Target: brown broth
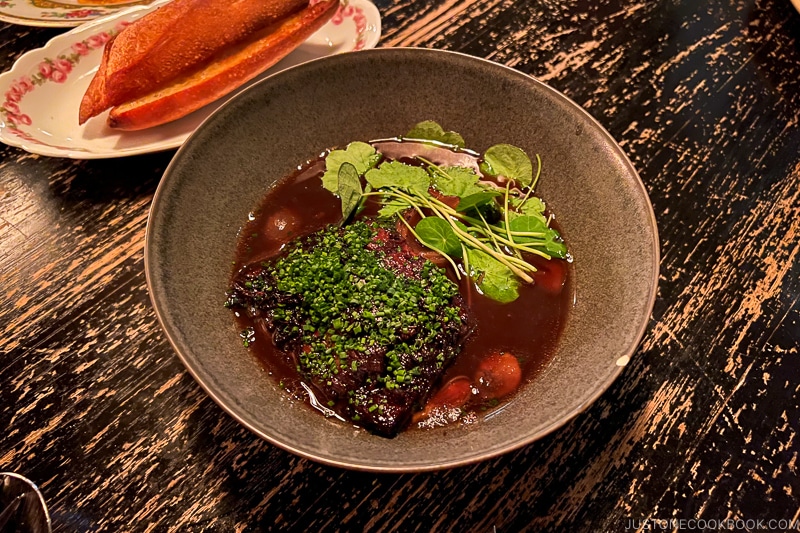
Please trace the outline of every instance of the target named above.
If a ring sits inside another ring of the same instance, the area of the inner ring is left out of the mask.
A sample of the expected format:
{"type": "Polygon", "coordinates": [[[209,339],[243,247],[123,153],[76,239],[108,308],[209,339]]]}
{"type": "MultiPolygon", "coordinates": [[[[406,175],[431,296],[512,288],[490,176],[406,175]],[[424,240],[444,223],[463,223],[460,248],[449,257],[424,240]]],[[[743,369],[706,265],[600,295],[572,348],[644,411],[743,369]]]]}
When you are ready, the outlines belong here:
{"type": "MultiPolygon", "coordinates": [[[[480,294],[475,285],[463,278],[460,284],[461,292],[466,297],[477,324],[455,362],[445,372],[441,384],[463,375],[472,379],[481,360],[491,353],[512,353],[519,361],[523,373],[522,386],[534,378],[551,360],[574,300],[571,264],[563,260],[548,260],[530,255],[527,260],[540,270],[533,275],[535,284],[520,284],[520,297],[512,303],[501,304],[480,294]]],[[[234,263],[234,274],[245,265],[277,257],[286,243],[340,221],[341,205],[339,199],[322,187],[320,178],[325,170],[323,157],[302,166],[294,173],[278,183],[270,190],[241,230],[234,263]]],[[[307,398],[290,357],[276,349],[267,330],[242,313],[236,312],[236,322],[240,329],[254,328],[256,340],[248,346],[264,366],[296,398],[307,398]]],[[[454,153],[444,149],[432,150],[426,146],[426,158],[440,165],[463,164],[471,159],[476,169],[475,157],[465,152],[454,153]]],[[[408,156],[413,155],[413,143],[385,141],[376,144],[382,153],[409,163],[408,156]]],[[[374,214],[376,205],[365,208],[363,216],[374,214]]],[[[448,266],[450,278],[456,280],[452,268],[448,266]]],[[[513,399],[513,394],[503,399],[503,404],[513,399]]]]}

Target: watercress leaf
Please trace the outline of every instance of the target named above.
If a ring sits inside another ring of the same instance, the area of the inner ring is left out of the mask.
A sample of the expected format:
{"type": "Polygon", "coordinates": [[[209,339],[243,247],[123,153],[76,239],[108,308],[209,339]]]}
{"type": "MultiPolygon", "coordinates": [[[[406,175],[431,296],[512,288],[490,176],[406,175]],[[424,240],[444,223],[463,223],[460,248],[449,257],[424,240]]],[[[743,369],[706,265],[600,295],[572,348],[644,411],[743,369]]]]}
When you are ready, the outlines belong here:
{"type": "Polygon", "coordinates": [[[546,226],[547,222],[547,218],[544,213],[546,208],[545,203],[538,197],[531,196],[526,199],[515,197],[510,197],[510,204],[514,209],[509,209],[508,216],[509,220],[523,216],[533,216],[539,218],[546,226]]]}
{"type": "Polygon", "coordinates": [[[461,256],[461,242],[449,223],[444,219],[434,216],[429,216],[421,219],[416,225],[415,230],[423,244],[442,253],[452,256],[461,256]]]}
{"type": "Polygon", "coordinates": [[[461,212],[465,212],[469,210],[486,204],[494,200],[493,199],[501,194],[499,191],[493,191],[488,190],[472,194],[461,199],[459,203],[456,207],[456,211],[461,212]]]}
{"type": "Polygon", "coordinates": [[[435,167],[431,166],[429,169],[434,187],[445,196],[456,196],[462,198],[475,193],[481,192],[486,189],[478,185],[479,176],[473,169],[455,166],[445,167],[435,167]]]}
{"type": "Polygon", "coordinates": [[[430,177],[426,171],[420,167],[408,165],[397,161],[389,161],[384,163],[379,168],[374,168],[366,172],[365,177],[367,181],[374,189],[378,189],[386,187],[395,187],[407,192],[411,192],[424,196],[428,196],[428,189],[430,185],[430,177]]]}
{"type": "Polygon", "coordinates": [[[560,235],[555,229],[549,228],[545,236],[545,249],[551,256],[563,259],[567,258],[567,248],[560,235]]]}
{"type": "Polygon", "coordinates": [[[546,205],[543,200],[535,196],[530,196],[523,202],[523,198],[516,198],[512,197],[510,200],[511,205],[520,213],[527,216],[539,216],[544,220],[546,220],[544,213],[546,209],[546,205]]]}
{"type": "Polygon", "coordinates": [[[350,163],[346,162],[340,165],[338,173],[338,182],[337,195],[341,198],[342,216],[342,220],[346,221],[358,205],[362,195],[362,191],[361,184],[358,172],[355,166],[350,163]]]}
{"type": "Polygon", "coordinates": [[[461,135],[452,131],[445,131],[437,122],[430,120],[426,120],[415,125],[405,136],[407,138],[436,141],[455,146],[461,148],[465,148],[465,141],[461,135]]]}
{"type": "Polygon", "coordinates": [[[506,303],[516,300],[519,296],[518,288],[520,283],[512,270],[488,254],[478,249],[468,248],[467,253],[472,277],[477,283],[483,294],[492,299],[501,303],[506,303]]]}
{"type": "Polygon", "coordinates": [[[533,167],[530,159],[522,149],[508,144],[499,144],[491,147],[484,153],[483,157],[484,161],[481,165],[481,169],[486,173],[493,176],[502,176],[515,181],[519,184],[526,186],[530,185],[533,180],[533,167]]]}
{"type": "Polygon", "coordinates": [[[357,141],[351,143],[343,150],[334,150],[329,153],[325,160],[326,166],[326,170],[322,177],[322,183],[324,188],[337,195],[338,187],[338,174],[340,166],[344,163],[349,163],[354,166],[358,174],[362,175],[368,170],[376,166],[382,155],[376,151],[374,147],[364,142],[357,141]]]}
{"type": "MultiPolygon", "coordinates": [[[[544,219],[534,216],[519,216],[509,221],[509,228],[511,231],[522,232],[534,232],[544,234],[549,230],[544,219]]],[[[544,242],[544,235],[539,237],[529,236],[514,235],[513,240],[518,243],[544,242]]]]}
{"type": "Polygon", "coordinates": [[[378,211],[378,218],[390,218],[397,214],[402,212],[411,207],[411,204],[400,198],[394,198],[382,204],[382,208],[378,211]]]}

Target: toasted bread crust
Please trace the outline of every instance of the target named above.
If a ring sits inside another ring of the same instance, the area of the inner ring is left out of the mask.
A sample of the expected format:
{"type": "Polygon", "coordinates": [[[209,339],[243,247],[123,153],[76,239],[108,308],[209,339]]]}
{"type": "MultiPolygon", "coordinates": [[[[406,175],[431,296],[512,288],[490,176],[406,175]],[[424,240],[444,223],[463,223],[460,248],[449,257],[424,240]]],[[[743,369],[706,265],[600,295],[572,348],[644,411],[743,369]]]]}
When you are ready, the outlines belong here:
{"type": "Polygon", "coordinates": [[[82,101],[78,122],[82,123],[108,108],[143,96],[166,85],[175,79],[204,67],[220,51],[248,39],[253,33],[277,23],[298,12],[308,5],[308,0],[174,0],[129,25],[111,42],[107,43],[101,65],[82,101]]]}
{"type": "Polygon", "coordinates": [[[111,127],[124,130],[136,130],[156,126],[182,117],[227,94],[272,66],[297,47],[331,18],[339,4],[339,0],[323,0],[272,26],[259,31],[249,40],[227,50],[204,68],[176,80],[166,87],[112,109],[108,121],[111,127]]]}
{"type": "Polygon", "coordinates": [[[117,37],[115,36],[108,41],[104,49],[100,65],[96,74],[92,79],[88,88],[81,102],[79,110],[79,124],[83,124],[89,118],[98,114],[110,107],[106,97],[105,84],[108,59],[112,41],[117,37]]]}

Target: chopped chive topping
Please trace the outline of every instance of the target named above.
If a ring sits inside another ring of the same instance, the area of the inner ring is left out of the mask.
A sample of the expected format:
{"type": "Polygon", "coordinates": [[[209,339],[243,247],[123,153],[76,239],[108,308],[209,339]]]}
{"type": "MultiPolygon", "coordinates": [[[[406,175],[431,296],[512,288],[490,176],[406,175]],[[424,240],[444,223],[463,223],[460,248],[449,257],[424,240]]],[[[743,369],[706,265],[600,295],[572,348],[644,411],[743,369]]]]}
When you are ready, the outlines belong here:
{"type": "Polygon", "coordinates": [[[399,275],[385,266],[385,251],[370,246],[384,228],[363,222],[355,222],[342,228],[333,226],[291,244],[283,257],[267,267],[257,278],[249,281],[251,287],[268,294],[281,293],[271,311],[275,335],[294,339],[303,349],[299,350],[298,365],[301,373],[331,386],[341,370],[359,371],[358,354],[366,352],[384,352],[385,372],[376,376],[378,386],[391,390],[410,385],[419,374],[419,361],[415,359],[419,346],[433,343],[441,331],[441,323],[462,322],[458,307],[452,303],[459,289],[442,270],[429,261],[422,261],[418,276],[399,275]]]}

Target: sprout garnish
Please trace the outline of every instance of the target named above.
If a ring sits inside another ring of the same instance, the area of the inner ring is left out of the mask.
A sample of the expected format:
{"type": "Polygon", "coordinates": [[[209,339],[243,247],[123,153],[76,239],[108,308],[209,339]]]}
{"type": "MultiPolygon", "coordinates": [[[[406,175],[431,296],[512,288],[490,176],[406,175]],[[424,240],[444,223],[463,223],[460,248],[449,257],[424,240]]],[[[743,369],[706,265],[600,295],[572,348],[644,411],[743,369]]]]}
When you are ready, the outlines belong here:
{"type": "MultiPolygon", "coordinates": [[[[452,166],[442,167],[420,156],[415,157],[419,166],[386,159],[370,144],[353,141],[344,150],[332,150],[326,158],[326,170],[322,178],[323,187],[337,195],[342,201],[342,224],[346,223],[368,198],[376,195],[382,205],[377,217],[385,219],[397,217],[420,243],[440,254],[449,262],[459,278],[461,271],[454,260],[461,259],[463,270],[487,297],[503,303],[516,300],[520,282],[530,283],[536,268],[523,258],[522,251],[546,258],[570,259],[563,241],[545,214],[546,203],[532,194],[542,170],[541,158],[536,154],[536,173],[532,161],[522,149],[509,144],[497,144],[484,151],[480,165],[481,172],[497,182],[486,181],[471,168],[452,166]],[[415,210],[421,219],[413,227],[404,215],[410,209],[415,210]],[[458,204],[454,207],[442,201],[442,197],[458,197],[458,204]],[[362,177],[367,186],[362,190],[362,177]]],[[[464,149],[464,140],[459,134],[445,130],[433,120],[416,124],[403,138],[449,145],[455,150],[464,149]]]]}

